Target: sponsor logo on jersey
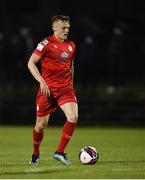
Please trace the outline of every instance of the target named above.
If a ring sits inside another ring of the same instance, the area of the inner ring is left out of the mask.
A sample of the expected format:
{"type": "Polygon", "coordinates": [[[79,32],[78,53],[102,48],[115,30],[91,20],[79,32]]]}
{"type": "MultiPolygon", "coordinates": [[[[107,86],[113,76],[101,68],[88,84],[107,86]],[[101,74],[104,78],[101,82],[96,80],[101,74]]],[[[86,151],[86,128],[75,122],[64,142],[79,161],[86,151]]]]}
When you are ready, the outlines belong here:
{"type": "Polygon", "coordinates": [[[72,46],[69,45],[68,47],[69,51],[71,51],[72,53],[73,48],[72,50],[72,46]]]}
{"type": "Polygon", "coordinates": [[[45,45],[48,44],[49,41],[45,39],[43,39],[40,43],[45,45]]]}
{"type": "Polygon", "coordinates": [[[61,55],[61,59],[63,60],[67,60],[68,58],[68,53],[66,52],[62,52],[61,55]]]}
{"type": "Polygon", "coordinates": [[[43,51],[42,50],[44,47],[44,45],[43,45],[39,43],[40,44],[38,44],[36,49],[39,51],[43,51]]]}
{"type": "Polygon", "coordinates": [[[42,51],[45,45],[48,44],[48,40],[44,39],[38,44],[38,45],[36,49],[40,51],[42,51]]]}

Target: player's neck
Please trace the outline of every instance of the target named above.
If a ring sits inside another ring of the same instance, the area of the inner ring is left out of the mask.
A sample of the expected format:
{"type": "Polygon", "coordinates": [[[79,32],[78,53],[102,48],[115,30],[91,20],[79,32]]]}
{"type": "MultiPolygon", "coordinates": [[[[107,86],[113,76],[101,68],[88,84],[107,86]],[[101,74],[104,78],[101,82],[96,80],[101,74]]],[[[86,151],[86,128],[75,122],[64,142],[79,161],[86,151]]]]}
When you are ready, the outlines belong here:
{"type": "Polygon", "coordinates": [[[55,37],[58,41],[63,42],[66,40],[59,37],[55,34],[54,35],[55,37]]]}

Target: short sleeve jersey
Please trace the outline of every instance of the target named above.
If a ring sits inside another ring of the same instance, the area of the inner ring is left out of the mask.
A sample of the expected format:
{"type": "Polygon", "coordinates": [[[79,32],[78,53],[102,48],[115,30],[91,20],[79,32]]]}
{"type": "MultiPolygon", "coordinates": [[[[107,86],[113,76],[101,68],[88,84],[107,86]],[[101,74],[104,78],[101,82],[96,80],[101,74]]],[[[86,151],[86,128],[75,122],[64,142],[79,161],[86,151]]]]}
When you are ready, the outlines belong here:
{"type": "Polygon", "coordinates": [[[54,34],[52,35],[47,37],[42,40],[37,46],[33,53],[34,53],[40,57],[41,57],[41,74],[45,81],[48,85],[50,87],[60,87],[73,84],[72,83],[72,62],[74,59],[74,55],[76,50],[74,42],[69,40],[62,42],[57,39],[54,34]]]}

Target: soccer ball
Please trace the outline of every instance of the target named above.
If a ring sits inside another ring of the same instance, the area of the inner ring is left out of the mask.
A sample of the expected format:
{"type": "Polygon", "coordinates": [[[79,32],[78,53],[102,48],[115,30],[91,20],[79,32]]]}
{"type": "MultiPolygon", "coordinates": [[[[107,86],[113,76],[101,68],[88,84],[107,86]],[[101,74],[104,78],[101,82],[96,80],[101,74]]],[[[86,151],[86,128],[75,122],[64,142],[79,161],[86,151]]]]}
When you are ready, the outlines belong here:
{"type": "Polygon", "coordinates": [[[79,159],[82,164],[91,164],[91,165],[96,163],[99,157],[99,153],[96,149],[95,147],[91,146],[87,146],[83,148],[80,150],[79,157],[79,159]]]}

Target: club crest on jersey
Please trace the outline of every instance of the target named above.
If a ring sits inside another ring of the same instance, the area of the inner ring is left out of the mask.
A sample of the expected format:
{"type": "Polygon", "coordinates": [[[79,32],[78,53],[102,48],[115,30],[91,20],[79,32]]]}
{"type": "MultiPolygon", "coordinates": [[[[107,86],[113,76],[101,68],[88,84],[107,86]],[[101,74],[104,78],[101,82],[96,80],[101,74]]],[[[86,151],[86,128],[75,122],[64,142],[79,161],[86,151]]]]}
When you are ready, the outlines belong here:
{"type": "Polygon", "coordinates": [[[71,51],[72,53],[72,49],[73,50],[71,46],[69,44],[68,48],[70,52],[71,51]]]}
{"type": "Polygon", "coordinates": [[[67,60],[68,58],[68,53],[66,52],[62,52],[61,55],[61,59],[63,60],[67,60]]]}

